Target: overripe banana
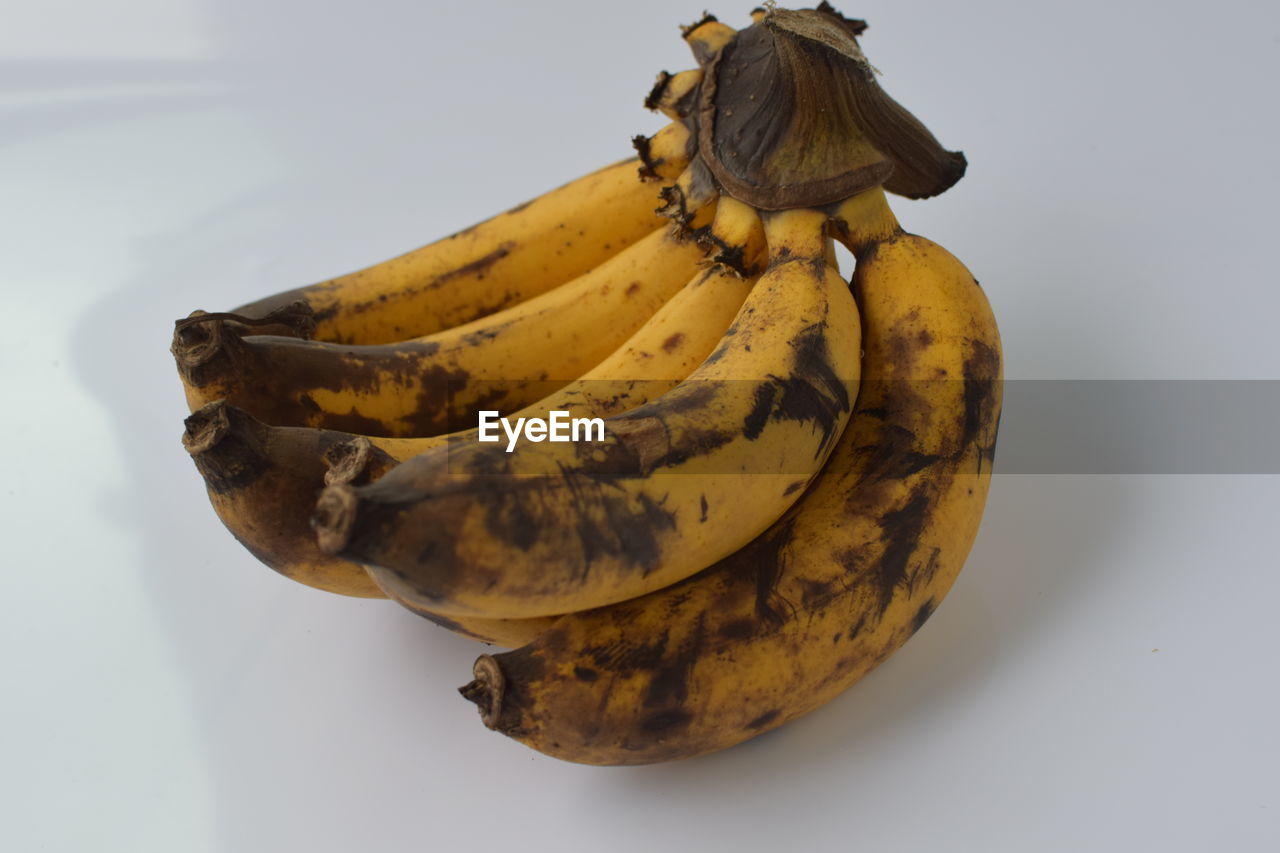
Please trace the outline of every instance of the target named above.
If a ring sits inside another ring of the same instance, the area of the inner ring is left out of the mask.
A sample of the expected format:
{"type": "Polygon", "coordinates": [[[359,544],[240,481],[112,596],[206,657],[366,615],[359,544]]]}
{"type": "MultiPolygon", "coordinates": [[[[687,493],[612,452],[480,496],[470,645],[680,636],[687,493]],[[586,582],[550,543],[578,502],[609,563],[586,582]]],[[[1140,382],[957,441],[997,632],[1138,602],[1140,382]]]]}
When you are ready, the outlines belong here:
{"type": "Polygon", "coordinates": [[[853,418],[819,479],[796,505],[762,536],[700,576],[636,600],[562,618],[535,642],[510,653],[481,657],[463,694],[477,704],[487,725],[551,756],[591,764],[637,764],[688,757],[739,743],[806,713],[834,697],[891,654],[929,618],[960,570],[976,533],[987,493],[1001,400],[1000,343],[994,319],[982,292],[960,261],[928,240],[896,231],[886,207],[879,216],[851,223],[857,266],[853,282],[863,322],[863,379],[853,418]]]}
{"type": "Polygon", "coordinates": [[[369,435],[430,437],[475,423],[478,410],[512,411],[530,404],[589,369],[618,347],[691,277],[704,253],[701,246],[662,226],[573,281],[493,315],[425,337],[391,345],[344,345],[276,335],[240,335],[236,322],[213,314],[201,339],[199,363],[194,365],[178,339],[174,350],[192,410],[222,399],[271,424],[345,430],[369,435]]]}
{"type": "Polygon", "coordinates": [[[317,504],[317,533],[323,550],[366,564],[381,586],[445,614],[517,618],[575,611],[623,600],[681,580],[745,544],[781,514],[820,469],[847,420],[857,381],[859,360],[857,310],[844,282],[826,260],[825,212],[799,210],[774,213],[764,223],[772,265],[752,291],[720,345],[685,382],[648,404],[606,420],[604,441],[524,444],[513,450],[471,442],[418,454],[367,487],[330,486],[317,504]]]}
{"type": "MultiPolygon", "coordinates": [[[[204,479],[213,507],[226,526],[251,553],[282,574],[308,586],[357,597],[380,598],[385,596],[358,565],[331,559],[317,552],[309,525],[309,510],[328,473],[331,482],[362,482],[376,476],[396,462],[372,447],[354,465],[351,453],[344,454],[337,478],[326,470],[326,454],[343,448],[351,435],[323,430],[269,427],[234,407],[216,401],[187,417],[183,442],[204,479]]],[[[450,619],[419,611],[423,615],[459,634],[510,648],[530,641],[549,626],[550,620],[494,620],[470,617],[450,619]]]]}
{"type": "MultiPolygon", "coordinates": [[[[447,442],[450,436],[416,439],[365,437],[342,432],[266,425],[219,400],[204,407],[188,418],[183,441],[205,479],[211,500],[224,525],[262,562],[284,575],[311,586],[346,595],[381,598],[383,594],[361,565],[320,552],[308,522],[317,494],[325,485],[373,482],[397,462],[447,442]]],[[[554,409],[575,416],[608,416],[637,406],[677,384],[711,352],[732,320],[753,282],[716,266],[697,275],[617,351],[578,380],[512,417],[543,417],[554,409]]],[[[546,626],[547,620],[492,620],[444,617],[409,599],[397,601],[460,634],[510,647],[524,644],[546,626]]]]}
{"type": "Polygon", "coordinates": [[[900,647],[932,614],[966,559],[985,505],[1001,402],[1002,359],[996,325],[984,295],[963,265],[938,245],[900,230],[883,193],[923,198],[946,191],[967,165],[882,90],[857,40],[867,26],[821,3],[813,10],[757,9],[741,33],[708,16],[682,31],[699,67],[660,75],[644,104],[672,120],[656,134],[633,139],[639,159],[597,172],[470,230],[356,274],[254,303],[235,314],[197,314],[178,323],[173,346],[193,408],[223,395],[250,411],[217,401],[191,415],[185,439],[225,525],[264,562],[307,584],[354,595],[385,596],[458,633],[521,648],[479,658],[463,695],[478,705],[485,724],[552,756],[589,764],[634,764],[688,757],[733,745],[802,715],[837,695],[900,647]],[[604,435],[548,441],[548,415],[603,418],[604,435]],[[851,247],[857,261],[850,292],[836,270],[833,237],[851,247]],[[507,414],[498,438],[484,441],[474,425],[480,409],[507,414]],[[658,281],[640,310],[626,304],[631,281],[658,281]],[[673,237],[653,237],[655,202],[673,237]],[[371,435],[315,428],[338,425],[371,435]]]}
{"type": "MultiPolygon", "coordinates": [[[[234,314],[255,320],[300,302],[314,318],[314,339],[351,344],[377,344],[398,341],[460,325],[523,301],[579,276],[657,228],[656,187],[639,179],[640,167],[651,178],[674,176],[687,162],[686,131],[662,130],[645,147],[653,151],[648,161],[625,160],[589,174],[465,230],[382,263],[320,283],[283,292],[235,309],[234,314]]],[[[194,340],[203,330],[197,327],[187,332],[194,340]]]]}
{"type": "Polygon", "coordinates": [[[351,436],[330,431],[293,429],[285,433],[260,422],[235,407],[220,401],[208,404],[186,418],[182,441],[203,477],[215,512],[240,543],[267,565],[306,585],[356,597],[383,597],[366,572],[353,572],[335,561],[314,561],[295,558],[298,543],[311,540],[307,514],[295,511],[312,501],[325,476],[324,453],[351,436]]]}

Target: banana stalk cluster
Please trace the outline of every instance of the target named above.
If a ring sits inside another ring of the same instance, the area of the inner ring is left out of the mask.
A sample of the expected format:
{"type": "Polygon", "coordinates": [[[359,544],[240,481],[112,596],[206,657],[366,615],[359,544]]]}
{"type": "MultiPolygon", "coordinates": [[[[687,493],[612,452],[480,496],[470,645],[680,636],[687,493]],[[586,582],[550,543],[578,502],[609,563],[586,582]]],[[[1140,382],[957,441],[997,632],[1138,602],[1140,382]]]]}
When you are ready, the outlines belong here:
{"type": "Polygon", "coordinates": [[[295,581],[344,595],[388,598],[457,633],[513,650],[480,656],[462,694],[477,705],[484,724],[549,755],[586,764],[639,764],[687,757],[731,746],[796,718],[836,696],[896,650],[928,619],[956,578],[978,529],[988,488],[1001,402],[1000,338],[987,300],[967,269],[939,245],[901,230],[884,193],[922,198],[942,192],[962,176],[965,163],[882,91],[856,40],[866,27],[823,4],[810,10],[757,9],[752,25],[738,32],[709,16],[683,31],[699,67],[659,77],[645,104],[672,119],[659,133],[634,140],[639,156],[601,169],[457,234],[360,271],[220,313],[197,312],[177,322],[172,349],[191,410],[183,437],[221,521],[257,559],[295,581]],[[599,420],[604,436],[592,441],[482,442],[481,413],[529,421],[553,414],[599,420]],[[849,281],[836,268],[836,240],[857,259],[849,281]]]}

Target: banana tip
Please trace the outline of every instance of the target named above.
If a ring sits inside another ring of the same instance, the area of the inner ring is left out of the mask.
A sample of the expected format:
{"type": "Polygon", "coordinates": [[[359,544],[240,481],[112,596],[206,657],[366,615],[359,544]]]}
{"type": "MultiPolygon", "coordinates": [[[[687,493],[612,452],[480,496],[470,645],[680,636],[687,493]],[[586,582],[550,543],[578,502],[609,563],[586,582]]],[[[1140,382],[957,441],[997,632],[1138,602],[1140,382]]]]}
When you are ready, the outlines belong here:
{"type": "Polygon", "coordinates": [[[200,311],[196,311],[186,318],[175,322],[171,351],[182,374],[192,380],[197,369],[213,360],[223,349],[225,325],[221,316],[200,311]]]}
{"type": "Polygon", "coordinates": [[[184,420],[185,429],[182,438],[183,447],[193,456],[198,456],[209,451],[220,443],[231,432],[231,425],[225,402],[220,400],[205,405],[184,420]]]}
{"type": "Polygon", "coordinates": [[[479,656],[473,666],[473,680],[459,689],[459,693],[477,706],[482,720],[489,729],[496,729],[501,710],[505,689],[505,679],[499,665],[494,657],[488,654],[479,656]]]}
{"type": "Polygon", "coordinates": [[[324,461],[327,467],[325,475],[325,484],[330,486],[354,483],[369,467],[372,461],[373,447],[367,437],[359,436],[333,446],[324,453],[324,461]]]}
{"type": "Polygon", "coordinates": [[[349,541],[356,516],[358,501],[353,489],[346,485],[330,485],[322,493],[317,502],[311,521],[312,526],[316,533],[318,546],[325,554],[337,554],[345,548],[349,541]]]}

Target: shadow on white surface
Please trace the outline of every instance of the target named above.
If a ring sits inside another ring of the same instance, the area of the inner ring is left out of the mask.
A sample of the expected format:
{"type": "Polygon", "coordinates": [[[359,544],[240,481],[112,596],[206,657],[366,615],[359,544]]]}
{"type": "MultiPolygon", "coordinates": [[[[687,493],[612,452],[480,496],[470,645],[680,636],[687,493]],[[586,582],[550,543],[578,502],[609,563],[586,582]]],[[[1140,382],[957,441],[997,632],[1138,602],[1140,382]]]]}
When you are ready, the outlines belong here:
{"type": "Polygon", "coordinates": [[[185,111],[200,112],[226,102],[226,94],[208,90],[182,91],[159,90],[148,92],[110,92],[88,99],[78,99],[68,106],[66,102],[38,103],[22,107],[12,107],[6,110],[6,121],[13,124],[0,138],[0,149],[58,134],[91,132],[95,126],[110,126],[154,118],[168,118],[185,111]]]}

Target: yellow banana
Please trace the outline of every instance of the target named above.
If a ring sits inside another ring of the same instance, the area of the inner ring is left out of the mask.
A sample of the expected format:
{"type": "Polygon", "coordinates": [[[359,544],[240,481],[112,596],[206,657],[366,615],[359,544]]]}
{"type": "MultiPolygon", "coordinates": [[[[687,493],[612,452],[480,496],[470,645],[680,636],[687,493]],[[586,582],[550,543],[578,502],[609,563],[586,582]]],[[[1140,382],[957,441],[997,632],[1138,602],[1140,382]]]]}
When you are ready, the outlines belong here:
{"type": "MultiPolygon", "coordinates": [[[[212,504],[226,527],[260,560],[282,574],[307,585],[342,594],[373,598],[384,595],[361,565],[320,552],[308,522],[317,494],[327,484],[372,482],[401,460],[447,442],[447,436],[419,439],[376,438],[318,429],[267,426],[232,406],[215,401],[188,418],[184,443],[205,478],[212,504]]],[[[558,408],[577,416],[607,416],[639,405],[677,384],[714,349],[753,284],[720,267],[700,272],[617,351],[578,380],[516,416],[541,417],[558,408]]],[[[410,600],[398,599],[403,605],[456,632],[510,648],[528,642],[550,623],[546,619],[498,620],[440,616],[410,600]]]]}
{"type": "Polygon", "coordinates": [[[481,657],[463,694],[478,705],[485,723],[523,743],[560,759],[593,764],[636,764],[689,757],[742,742],[812,710],[839,694],[902,645],[934,611],[959,572],[978,528],[987,492],[1001,401],[999,336],[988,303],[970,274],[956,258],[926,239],[897,232],[886,207],[880,216],[852,224],[857,264],[853,285],[863,316],[864,377],[853,418],[821,476],[799,502],[761,537],[699,576],[642,598],[562,618],[538,640],[511,653],[481,657]]]}
{"type": "Polygon", "coordinates": [[[456,632],[522,648],[479,658],[463,695],[479,706],[484,723],[552,756],[589,764],[636,764],[686,757],[733,745],[802,715],[835,696],[895,651],[929,618],[960,570],[982,517],[1001,406],[999,336],[986,299],[960,261],[926,239],[903,233],[884,200],[884,190],[919,199],[943,192],[964,174],[966,162],[880,89],[857,40],[866,26],[821,3],[814,10],[785,10],[769,2],[740,33],[708,16],[682,31],[699,68],[660,76],[644,104],[673,120],[655,135],[634,139],[638,159],[610,166],[461,233],[357,273],[255,302],[232,314],[197,314],[177,323],[173,349],[193,408],[222,396],[281,426],[267,426],[226,401],[209,403],[188,418],[185,442],[227,527],[260,559],[299,581],[346,594],[387,597],[456,632]],[[479,410],[513,411],[521,421],[557,412],[598,418],[601,437],[547,443],[547,425],[486,444],[471,426],[479,410]],[[832,236],[851,246],[857,259],[852,295],[836,271],[832,236]],[[735,283],[739,308],[727,329],[706,319],[735,300],[729,286],[707,298],[716,280],[735,283]],[[668,236],[652,236],[659,215],[675,223],[668,236]]]}
{"type": "Polygon", "coordinates": [[[597,442],[526,443],[513,450],[470,441],[418,455],[368,486],[327,488],[317,505],[317,531],[322,550],[365,563],[383,588],[442,613],[517,618],[575,611],[627,599],[681,580],[744,545],[781,515],[820,468],[847,421],[857,380],[859,359],[857,310],[845,284],[825,260],[825,213],[804,210],[775,213],[764,224],[773,264],[752,291],[721,344],[687,380],[657,400],[605,421],[605,439],[597,442]]]}
{"type": "MultiPolygon", "coordinates": [[[[237,308],[234,313],[247,319],[258,319],[300,302],[314,318],[313,337],[318,340],[352,344],[376,344],[404,340],[466,323],[537,295],[584,273],[657,228],[656,188],[638,178],[639,160],[632,158],[591,173],[463,231],[368,268],[319,283],[277,294],[237,308]]],[[[674,175],[685,164],[685,147],[662,149],[663,167],[650,175],[674,175]]],[[[194,339],[202,330],[194,327],[188,334],[194,339]]]]}
{"type": "Polygon", "coordinates": [[[275,335],[240,335],[235,322],[213,314],[195,360],[176,338],[174,351],[192,411],[214,400],[224,400],[269,423],[285,426],[306,426],[388,436],[431,436],[474,425],[479,410],[511,411],[532,403],[594,366],[627,339],[690,278],[703,254],[702,248],[665,225],[570,283],[480,320],[403,343],[364,346],[327,343],[275,335]]]}

